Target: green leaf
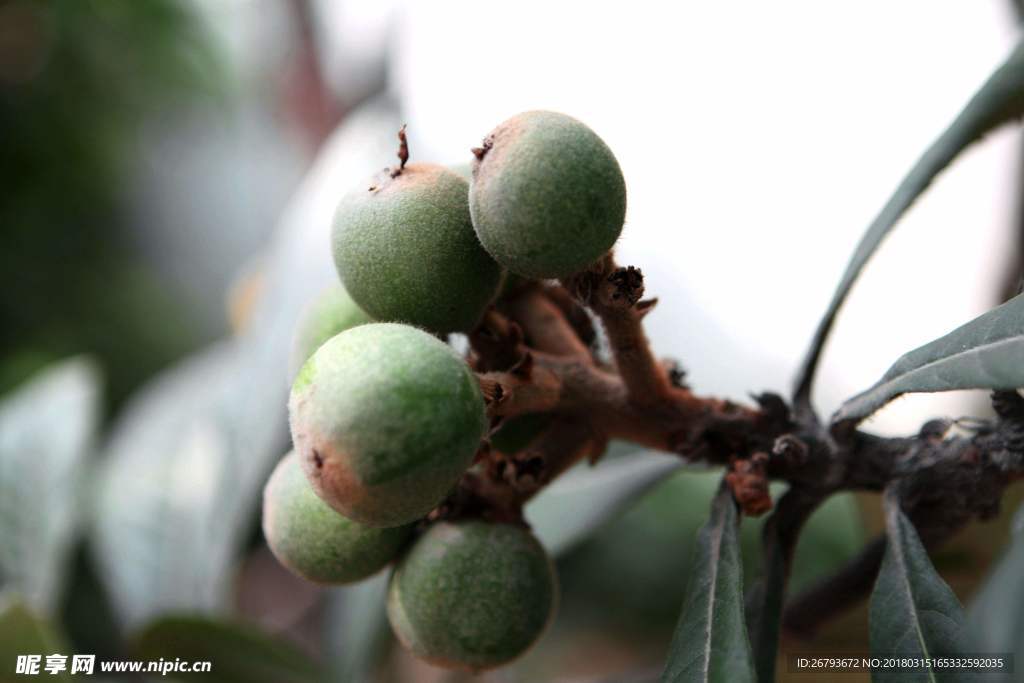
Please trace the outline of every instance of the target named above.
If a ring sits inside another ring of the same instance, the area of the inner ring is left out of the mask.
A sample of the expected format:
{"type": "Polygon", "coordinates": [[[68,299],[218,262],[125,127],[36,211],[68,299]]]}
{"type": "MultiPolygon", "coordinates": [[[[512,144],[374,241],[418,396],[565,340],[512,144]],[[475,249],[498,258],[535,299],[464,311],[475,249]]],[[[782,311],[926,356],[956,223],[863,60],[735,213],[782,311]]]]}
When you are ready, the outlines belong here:
{"type": "Polygon", "coordinates": [[[525,515],[535,534],[553,556],[564,554],[596,532],[607,522],[637,501],[657,484],[684,466],[684,461],[679,457],[651,451],[644,451],[612,459],[594,466],[579,465],[547,488],[526,506],[525,515]]]}
{"type": "Polygon", "coordinates": [[[1024,662],[1024,583],[1021,579],[1024,574],[1024,505],[1015,513],[1012,543],[978,591],[967,611],[967,629],[972,646],[980,653],[1014,653],[1016,663],[1024,662]]]}
{"type": "MultiPolygon", "coordinates": [[[[763,559],[763,575],[757,579],[751,589],[747,599],[747,620],[757,676],[756,680],[766,683],[774,681],[786,581],[786,570],[785,559],[776,541],[767,542],[763,559]]],[[[769,528],[769,533],[775,534],[774,529],[769,528]]]]}
{"type": "MultiPolygon", "coordinates": [[[[956,657],[968,651],[964,644],[964,615],[961,605],[952,591],[935,570],[912,524],[902,512],[897,494],[891,489],[885,496],[887,548],[870,601],[870,648],[873,656],[928,657],[956,657]]],[[[915,673],[893,670],[881,670],[873,672],[873,681],[966,681],[975,679],[977,674],[938,668],[931,668],[927,671],[915,673]]]]}
{"type": "Polygon", "coordinates": [[[910,392],[932,392],[965,389],[1014,389],[1024,386],[1024,293],[940,338],[902,356],[873,387],[845,402],[833,417],[833,423],[859,422],[899,395],[910,392]]]}
{"type": "Polygon", "coordinates": [[[869,227],[856,248],[827,309],[817,328],[797,378],[794,401],[799,406],[808,406],[814,376],[821,352],[838,312],[866,263],[898,220],[931,183],[937,175],[968,146],[999,126],[1024,115],[1024,41],[1022,41],[972,98],[958,116],[915,164],[869,227]]]}
{"type": "Polygon", "coordinates": [[[737,683],[755,680],[751,650],[744,619],[742,579],[743,571],[737,534],[739,521],[735,504],[728,489],[723,486],[712,503],[711,518],[699,532],[693,567],[690,574],[681,615],[670,648],[668,660],[661,679],[662,683],[676,683],[684,681],[699,681],[737,683]]]}
{"type": "Polygon", "coordinates": [[[263,295],[257,300],[243,335],[211,346],[158,376],[134,397],[117,422],[105,454],[92,517],[96,543],[92,544],[105,586],[120,620],[135,628],[166,612],[219,612],[227,608],[239,555],[258,521],[259,496],[269,471],[281,456],[287,439],[288,358],[293,330],[303,305],[336,277],[329,259],[318,258],[328,237],[338,187],[353,186],[390,141],[399,124],[392,105],[379,97],[355,109],[325,146],[321,157],[298,189],[262,262],[263,295]]]}
{"type": "Polygon", "coordinates": [[[372,679],[372,673],[390,641],[391,632],[386,618],[385,603],[390,571],[382,571],[373,578],[355,585],[333,589],[328,597],[324,634],[324,649],[330,664],[336,683],[364,683],[372,679]]]}
{"type": "Polygon", "coordinates": [[[174,662],[179,659],[184,662],[211,661],[210,671],[191,674],[171,673],[166,676],[171,680],[200,680],[212,683],[319,683],[327,679],[319,666],[294,646],[248,626],[194,616],[171,616],[153,622],[139,633],[132,648],[132,656],[137,660],[174,662]]]}
{"type": "Polygon", "coordinates": [[[115,424],[99,472],[92,516],[95,541],[92,546],[103,581],[117,615],[129,627],[138,627],[165,612],[208,612],[224,608],[241,529],[252,522],[241,519],[238,508],[245,488],[252,488],[254,461],[233,472],[228,433],[232,377],[239,369],[237,345],[225,343],[189,358],[160,375],[132,399],[115,424]]]}
{"type": "Polygon", "coordinates": [[[71,679],[66,671],[55,675],[48,674],[43,668],[47,655],[54,654],[67,655],[69,663],[71,653],[50,623],[33,612],[23,600],[11,592],[6,592],[0,596],[0,680],[31,680],[42,677],[48,680],[67,681],[71,679]],[[39,676],[19,676],[15,674],[18,655],[38,655],[42,657],[39,676]]]}
{"type": "MultiPolygon", "coordinates": [[[[784,599],[794,554],[801,529],[821,502],[819,498],[806,496],[800,489],[790,489],[779,500],[763,528],[762,543],[762,572],[752,587],[746,599],[746,608],[748,628],[753,648],[758,682],[769,683],[774,680],[784,599]]],[[[827,532],[833,537],[842,537],[843,524],[841,519],[836,519],[827,532]]]]}
{"type": "Polygon", "coordinates": [[[788,583],[791,591],[801,591],[843,567],[849,560],[858,555],[867,539],[860,507],[853,493],[841,493],[829,496],[812,514],[801,529],[788,583]]]}
{"type": "Polygon", "coordinates": [[[16,590],[32,608],[42,614],[52,614],[61,599],[70,551],[82,518],[81,497],[85,476],[86,458],[92,448],[99,415],[100,382],[97,370],[89,361],[79,358],[63,362],[44,371],[4,399],[0,406],[0,585],[16,590]]]}

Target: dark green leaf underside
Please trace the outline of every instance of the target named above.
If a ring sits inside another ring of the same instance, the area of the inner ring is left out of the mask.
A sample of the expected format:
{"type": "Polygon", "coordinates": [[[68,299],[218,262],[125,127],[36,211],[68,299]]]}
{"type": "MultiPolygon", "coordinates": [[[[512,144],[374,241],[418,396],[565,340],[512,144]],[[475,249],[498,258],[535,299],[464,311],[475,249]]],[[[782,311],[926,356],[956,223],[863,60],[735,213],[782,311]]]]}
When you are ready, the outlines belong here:
{"type": "Polygon", "coordinates": [[[199,680],[215,683],[318,683],[325,680],[325,675],[313,661],[293,646],[249,627],[201,617],[177,616],[160,619],[150,624],[137,637],[132,656],[147,661],[155,661],[162,658],[167,661],[211,661],[211,671],[207,673],[183,674],[170,674],[169,679],[199,680]]]}
{"type": "MultiPolygon", "coordinates": [[[[887,548],[870,602],[870,648],[873,656],[928,657],[954,657],[965,653],[964,640],[964,613],[956,596],[935,570],[912,524],[902,512],[896,495],[891,490],[885,497],[886,514],[887,548]]],[[[926,681],[945,682],[974,680],[975,673],[936,669],[915,672],[883,670],[873,672],[873,681],[926,681]]]]}
{"type": "Polygon", "coordinates": [[[658,484],[684,466],[684,461],[680,457],[649,451],[642,451],[610,460],[593,467],[585,465],[576,468],[543,492],[526,507],[525,514],[535,534],[554,557],[562,554],[586,539],[631,504],[636,502],[658,484]]]}
{"type": "Polygon", "coordinates": [[[694,561],[690,573],[681,614],[670,648],[668,659],[661,679],[662,683],[674,683],[693,681],[736,683],[755,680],[751,651],[745,624],[742,581],[743,572],[738,541],[738,516],[731,494],[726,488],[722,488],[712,503],[711,517],[699,533],[694,561]]]}

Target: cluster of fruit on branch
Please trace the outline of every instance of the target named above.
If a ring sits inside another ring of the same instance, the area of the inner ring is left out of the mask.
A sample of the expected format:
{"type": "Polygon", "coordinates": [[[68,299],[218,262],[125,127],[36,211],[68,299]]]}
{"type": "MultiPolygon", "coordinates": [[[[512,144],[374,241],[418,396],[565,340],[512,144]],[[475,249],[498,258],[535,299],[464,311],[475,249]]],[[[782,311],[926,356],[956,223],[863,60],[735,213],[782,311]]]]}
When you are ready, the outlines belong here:
{"type": "MultiPolygon", "coordinates": [[[[517,115],[497,127],[475,150],[470,179],[441,165],[411,163],[403,128],[398,166],[387,168],[344,197],[336,213],[331,248],[342,283],[306,311],[296,336],[289,410],[294,448],[271,474],[264,493],[263,527],[269,546],[284,566],[312,582],[336,584],[360,581],[393,563],[386,609],[396,635],[415,655],[440,666],[480,670],[502,665],[524,653],[539,637],[553,616],[559,591],[552,562],[521,516],[521,503],[578,457],[600,455],[604,442],[572,420],[548,420],[571,392],[552,369],[565,356],[590,353],[591,320],[563,288],[544,287],[545,279],[571,283],[578,299],[601,298],[585,286],[590,273],[601,272],[623,227],[627,196],[620,166],[606,144],[586,125],[559,113],[536,111],[517,115]],[[518,296],[534,321],[526,330],[497,310],[518,296]],[[469,334],[471,349],[466,358],[446,342],[451,333],[469,334]],[[557,352],[532,354],[525,342],[557,352]]],[[[610,367],[583,375],[578,393],[600,393],[611,401],[624,384],[610,367]]],[[[668,387],[670,372],[659,364],[653,374],[668,387]]],[[[612,342],[625,331],[608,329],[612,342]]],[[[629,314],[642,318],[643,306],[629,314]]]]}

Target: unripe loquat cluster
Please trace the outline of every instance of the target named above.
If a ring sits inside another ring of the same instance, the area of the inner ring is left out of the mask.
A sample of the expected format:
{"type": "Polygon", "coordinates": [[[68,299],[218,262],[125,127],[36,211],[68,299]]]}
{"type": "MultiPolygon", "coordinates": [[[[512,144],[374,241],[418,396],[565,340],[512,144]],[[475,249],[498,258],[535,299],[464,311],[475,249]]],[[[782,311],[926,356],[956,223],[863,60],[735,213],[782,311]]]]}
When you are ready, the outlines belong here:
{"type": "MultiPolygon", "coordinates": [[[[475,514],[447,517],[436,512],[474,466],[475,455],[488,438],[488,421],[479,380],[464,358],[443,340],[448,333],[472,331],[493,301],[530,279],[570,276],[599,260],[619,238],[625,214],[625,185],[616,159],[596,134],[576,119],[550,112],[527,112],[502,123],[485,140],[466,176],[435,164],[407,164],[404,131],[400,166],[380,172],[342,198],[335,217],[330,248],[342,283],[308,307],[299,323],[291,358],[290,424],[294,448],[272,473],[264,492],[263,527],[270,548],[285,567],[310,581],[337,584],[358,581],[393,563],[386,613],[399,640],[416,655],[436,665],[477,671],[502,665],[525,653],[551,621],[557,601],[557,581],[551,559],[523,521],[495,522],[475,514]]],[[[503,431],[508,448],[522,447],[514,431],[535,434],[545,423],[535,418],[503,431]]]]}

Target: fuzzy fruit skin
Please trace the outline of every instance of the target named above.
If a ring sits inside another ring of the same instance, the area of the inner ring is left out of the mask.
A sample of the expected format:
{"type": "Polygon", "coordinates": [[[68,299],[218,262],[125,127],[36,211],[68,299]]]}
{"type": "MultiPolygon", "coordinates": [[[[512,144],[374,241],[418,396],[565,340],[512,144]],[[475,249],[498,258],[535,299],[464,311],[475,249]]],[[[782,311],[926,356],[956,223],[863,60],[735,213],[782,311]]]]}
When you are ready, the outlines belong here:
{"type": "Polygon", "coordinates": [[[312,582],[327,584],[341,584],[355,582],[375,574],[393,560],[412,532],[412,526],[372,529],[352,521],[332,509],[313,492],[296,456],[293,452],[286,455],[275,468],[264,489],[262,526],[269,548],[281,563],[294,573],[312,582]]]}
{"type": "Polygon", "coordinates": [[[530,532],[517,526],[470,520],[457,522],[441,522],[430,527],[397,564],[390,580],[387,605],[389,620],[398,639],[418,657],[438,666],[476,671],[497,667],[519,657],[538,639],[554,615],[558,590],[555,570],[545,550],[530,532]]]}
{"type": "Polygon", "coordinates": [[[343,284],[360,307],[377,320],[408,323],[437,333],[466,332],[473,328],[497,292],[501,276],[501,269],[482,247],[474,234],[468,207],[468,183],[455,172],[434,164],[410,164],[394,179],[387,169],[344,197],[336,212],[332,235],[332,248],[335,264],[343,284]]]}
{"type": "Polygon", "coordinates": [[[326,341],[344,330],[373,321],[352,299],[339,283],[320,293],[302,312],[293,338],[289,362],[289,377],[293,379],[307,359],[326,341]]]}
{"type": "Polygon", "coordinates": [[[621,233],[626,211],[626,187],[619,164],[606,144],[586,125],[566,115],[543,111],[532,111],[517,115],[498,126],[487,138],[483,157],[475,163],[470,192],[470,207],[473,225],[484,248],[502,265],[514,273],[531,278],[551,278],[564,277],[584,269],[598,260],[611,249],[621,233]]]}
{"type": "Polygon", "coordinates": [[[353,520],[370,527],[390,527],[416,521],[438,505],[470,465],[487,427],[483,398],[476,377],[453,349],[424,331],[402,324],[372,323],[346,330],[324,343],[304,365],[294,383],[289,402],[291,430],[295,448],[314,490],[333,508],[353,520]]]}

